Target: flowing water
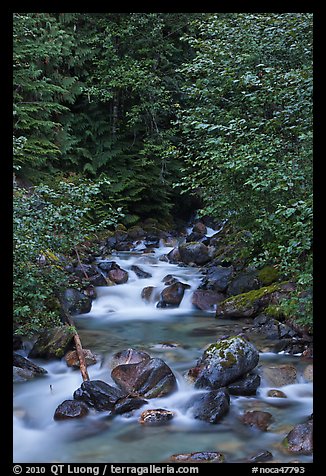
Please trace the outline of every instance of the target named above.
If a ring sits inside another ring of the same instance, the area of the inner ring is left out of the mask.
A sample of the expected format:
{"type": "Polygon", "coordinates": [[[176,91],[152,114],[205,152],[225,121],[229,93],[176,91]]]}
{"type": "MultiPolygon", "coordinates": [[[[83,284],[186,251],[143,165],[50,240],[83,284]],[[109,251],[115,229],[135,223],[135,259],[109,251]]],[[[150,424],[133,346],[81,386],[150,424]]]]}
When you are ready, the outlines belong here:
{"type": "MultiPolygon", "coordinates": [[[[129,272],[129,281],[123,285],[99,288],[90,313],[78,316],[75,320],[84,348],[89,348],[100,357],[98,363],[88,368],[91,380],[103,380],[112,385],[110,359],[115,352],[129,348],[144,350],[153,357],[161,357],[172,369],[178,381],[178,390],[170,396],[149,400],[147,405],[129,415],[124,415],[109,419],[105,413],[91,413],[81,420],[67,421],[53,421],[55,408],[64,400],[72,398],[73,393],[81,384],[80,372],[67,367],[64,360],[47,362],[35,358],[34,362],[48,370],[46,375],[27,382],[14,384],[14,462],[28,462],[91,463],[102,462],[125,463],[153,463],[164,462],[174,453],[202,451],[219,451],[225,454],[227,460],[232,461],[250,456],[262,448],[273,452],[275,461],[284,462],[296,461],[309,462],[313,459],[309,456],[290,456],[282,450],[281,441],[294,425],[305,420],[312,412],[312,385],[301,378],[303,364],[299,356],[282,355],[273,353],[261,353],[259,365],[279,363],[294,363],[297,367],[299,377],[297,383],[280,388],[288,398],[271,398],[267,396],[268,388],[263,380],[255,397],[231,397],[230,413],[214,426],[194,419],[185,409],[185,402],[197,391],[184,378],[185,371],[192,367],[207,345],[220,337],[239,334],[247,321],[215,320],[214,313],[195,310],[191,304],[191,294],[200,284],[201,276],[196,268],[179,266],[160,261],[159,257],[173,248],[161,247],[151,254],[142,254],[140,245],[138,252],[118,253],[112,257],[121,267],[129,272]],[[161,309],[156,307],[157,295],[148,303],[141,299],[141,290],[146,286],[156,286],[159,293],[164,287],[162,277],[171,274],[192,287],[186,291],[180,307],[176,309],[161,309]],[[266,433],[242,425],[238,418],[245,410],[259,410],[272,412],[273,422],[266,433]],[[140,413],[149,408],[162,408],[174,411],[176,416],[169,424],[162,426],[149,426],[138,424],[140,413]],[[151,274],[153,278],[139,279],[130,268],[134,263],[151,274]]],[[[252,340],[260,348],[261,341],[252,340]]],[[[29,348],[20,353],[26,356],[29,348]]]]}

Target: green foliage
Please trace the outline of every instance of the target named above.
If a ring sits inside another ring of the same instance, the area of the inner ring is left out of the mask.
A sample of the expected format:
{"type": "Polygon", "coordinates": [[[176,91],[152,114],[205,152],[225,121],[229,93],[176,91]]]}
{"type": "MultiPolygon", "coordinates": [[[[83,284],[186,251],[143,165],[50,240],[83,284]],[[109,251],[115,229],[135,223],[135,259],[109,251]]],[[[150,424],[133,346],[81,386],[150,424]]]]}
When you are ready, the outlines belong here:
{"type": "Polygon", "coordinates": [[[64,270],[66,258],[79,243],[99,230],[117,223],[120,214],[112,208],[107,208],[105,220],[96,222],[93,215],[94,211],[94,200],[100,193],[102,184],[107,182],[99,181],[94,184],[84,182],[77,184],[69,182],[59,182],[55,190],[46,185],[35,187],[32,193],[19,189],[14,189],[14,217],[13,222],[14,244],[14,330],[19,334],[31,334],[40,330],[44,327],[54,326],[58,324],[60,313],[60,306],[57,298],[60,291],[68,286],[67,277],[64,270]]]}
{"type": "Polygon", "coordinates": [[[198,34],[184,38],[196,51],[194,59],[179,68],[184,80],[184,106],[178,109],[178,125],[181,135],[181,144],[175,154],[186,158],[182,179],[176,185],[183,190],[200,195],[204,203],[202,214],[213,215],[217,220],[227,219],[251,232],[252,238],[248,244],[252,261],[259,266],[274,263],[284,276],[299,281],[305,290],[311,285],[312,221],[312,15],[307,13],[242,14],[211,14],[197,23],[198,34]]]}

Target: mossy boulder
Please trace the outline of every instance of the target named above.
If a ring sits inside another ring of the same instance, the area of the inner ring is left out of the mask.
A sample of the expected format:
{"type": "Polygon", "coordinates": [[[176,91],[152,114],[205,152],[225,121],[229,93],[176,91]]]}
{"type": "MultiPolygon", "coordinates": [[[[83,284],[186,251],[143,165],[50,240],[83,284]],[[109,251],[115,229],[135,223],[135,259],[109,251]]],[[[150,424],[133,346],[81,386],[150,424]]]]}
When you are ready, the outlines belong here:
{"type": "Polygon", "coordinates": [[[266,266],[264,267],[258,271],[258,278],[260,282],[264,285],[269,285],[278,280],[279,278],[279,273],[275,266],[266,266]]]}
{"type": "Polygon", "coordinates": [[[215,343],[210,345],[205,351],[195,367],[189,370],[188,374],[188,378],[194,382],[197,388],[206,388],[217,389],[228,385],[234,382],[252,370],[257,366],[259,359],[259,354],[257,350],[252,344],[242,337],[236,336],[226,339],[222,339],[215,343]]]}
{"type": "Polygon", "coordinates": [[[61,359],[68,351],[72,349],[73,343],[74,334],[73,330],[68,326],[63,326],[61,327],[56,327],[52,329],[48,329],[44,330],[38,338],[30,352],[28,356],[32,358],[51,359],[61,359]]]}
{"type": "Polygon", "coordinates": [[[254,290],[231,297],[220,303],[217,310],[216,315],[217,318],[230,318],[251,317],[255,317],[270,305],[274,305],[280,302],[280,300],[289,295],[294,289],[293,283],[287,282],[280,283],[275,283],[269,286],[265,286],[258,289],[254,290]]]}

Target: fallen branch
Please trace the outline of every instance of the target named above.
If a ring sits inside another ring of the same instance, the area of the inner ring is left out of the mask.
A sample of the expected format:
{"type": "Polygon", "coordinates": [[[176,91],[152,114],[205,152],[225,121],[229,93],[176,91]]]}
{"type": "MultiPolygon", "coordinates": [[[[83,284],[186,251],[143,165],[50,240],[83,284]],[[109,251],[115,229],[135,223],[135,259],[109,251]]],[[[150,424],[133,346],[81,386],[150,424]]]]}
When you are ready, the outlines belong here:
{"type": "Polygon", "coordinates": [[[75,246],[74,250],[76,254],[79,264],[80,265],[86,279],[89,279],[89,277],[86,271],[85,270],[83,265],[80,259],[80,257],[77,249],[75,246]]]}
{"type": "Polygon", "coordinates": [[[76,351],[80,366],[80,371],[84,382],[90,380],[87,369],[87,366],[82,346],[80,338],[75,326],[74,322],[71,316],[68,312],[64,311],[65,317],[67,322],[74,330],[74,339],[76,350],[76,351]]]}

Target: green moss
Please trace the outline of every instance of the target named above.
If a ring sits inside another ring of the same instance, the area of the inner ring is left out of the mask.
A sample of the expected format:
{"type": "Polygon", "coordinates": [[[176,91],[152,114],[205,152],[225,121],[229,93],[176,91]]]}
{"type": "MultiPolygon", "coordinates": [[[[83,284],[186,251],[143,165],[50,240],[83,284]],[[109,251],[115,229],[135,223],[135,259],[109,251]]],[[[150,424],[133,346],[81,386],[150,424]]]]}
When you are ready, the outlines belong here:
{"type": "Polygon", "coordinates": [[[228,368],[233,366],[236,362],[236,358],[229,349],[230,345],[236,340],[241,342],[237,349],[237,353],[244,356],[244,352],[241,345],[245,343],[244,339],[242,337],[234,336],[227,339],[222,340],[210,345],[206,351],[206,354],[210,354],[217,355],[221,360],[220,365],[224,368],[228,368]]]}
{"type": "Polygon", "coordinates": [[[254,290],[231,297],[221,302],[219,306],[223,306],[226,304],[232,304],[238,308],[246,308],[253,305],[257,301],[263,297],[263,296],[271,294],[279,290],[281,284],[285,284],[283,283],[275,283],[269,286],[265,286],[256,290],[254,290]]]}
{"type": "Polygon", "coordinates": [[[265,267],[261,269],[258,273],[258,277],[261,282],[265,285],[269,285],[278,280],[279,278],[279,274],[277,270],[274,266],[265,266],[265,267]]]}
{"type": "Polygon", "coordinates": [[[281,306],[271,304],[265,308],[264,313],[265,314],[276,319],[278,319],[282,317],[284,317],[284,312],[282,312],[281,306]]]}

